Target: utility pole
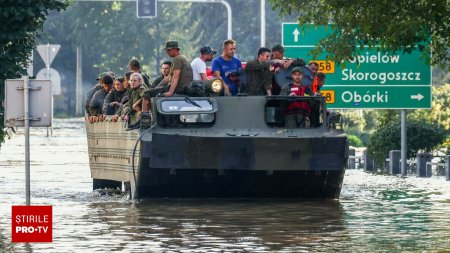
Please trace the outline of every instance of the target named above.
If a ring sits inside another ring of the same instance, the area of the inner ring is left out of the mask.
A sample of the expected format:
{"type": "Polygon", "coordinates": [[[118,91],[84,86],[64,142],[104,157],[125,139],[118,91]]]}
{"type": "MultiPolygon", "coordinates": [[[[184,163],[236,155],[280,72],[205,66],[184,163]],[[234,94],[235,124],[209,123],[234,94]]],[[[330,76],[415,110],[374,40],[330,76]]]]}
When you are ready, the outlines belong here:
{"type": "Polygon", "coordinates": [[[265,47],[266,41],[265,32],[266,34],[265,19],[265,0],[260,0],[261,2],[261,16],[260,29],[261,47],[265,47]]]}

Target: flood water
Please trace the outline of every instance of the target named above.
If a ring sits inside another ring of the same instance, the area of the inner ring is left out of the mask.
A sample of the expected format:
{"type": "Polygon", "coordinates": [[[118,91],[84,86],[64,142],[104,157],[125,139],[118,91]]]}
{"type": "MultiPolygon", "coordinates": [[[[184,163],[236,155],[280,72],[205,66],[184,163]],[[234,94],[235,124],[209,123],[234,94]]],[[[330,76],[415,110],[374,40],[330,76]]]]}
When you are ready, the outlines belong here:
{"type": "Polygon", "coordinates": [[[31,129],[31,205],[53,205],[53,243],[11,244],[11,205],[25,205],[24,142],[23,132],[19,131],[13,138],[2,144],[0,151],[0,252],[219,252],[393,252],[450,252],[450,182],[443,177],[421,178],[412,177],[404,178],[369,174],[359,170],[347,170],[340,199],[335,201],[319,201],[264,199],[150,199],[139,202],[128,200],[126,195],[117,194],[113,195],[98,191],[92,191],[92,181],[90,177],[85,130],[83,119],[55,119],[53,137],[46,138],[46,129],[35,128],[31,129]]]}

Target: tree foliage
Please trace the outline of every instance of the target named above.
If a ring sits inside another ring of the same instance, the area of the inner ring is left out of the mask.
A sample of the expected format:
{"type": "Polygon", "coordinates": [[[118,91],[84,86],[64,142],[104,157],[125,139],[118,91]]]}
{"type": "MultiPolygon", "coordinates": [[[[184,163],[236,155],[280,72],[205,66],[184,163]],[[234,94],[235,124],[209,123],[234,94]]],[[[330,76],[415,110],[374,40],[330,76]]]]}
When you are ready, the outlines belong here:
{"type": "MultiPolygon", "coordinates": [[[[414,158],[419,151],[429,152],[431,151],[445,140],[445,132],[438,124],[434,124],[428,121],[411,120],[407,122],[407,158],[414,158]]],[[[387,156],[390,150],[401,150],[401,126],[399,121],[394,121],[377,129],[369,138],[368,151],[369,153],[378,164],[382,164],[384,160],[387,156]]]]}
{"type": "Polygon", "coordinates": [[[433,97],[432,102],[432,106],[431,110],[416,110],[407,117],[418,119],[420,120],[423,119],[440,124],[444,130],[450,133],[450,84],[446,84],[437,87],[433,87],[432,90],[433,97]]]}
{"type": "MultiPolygon", "coordinates": [[[[61,48],[52,65],[61,75],[61,88],[64,95],[55,97],[55,112],[74,115],[76,100],[75,96],[76,48],[80,47],[82,56],[82,71],[83,92],[86,93],[93,85],[99,73],[109,70],[121,75],[128,71],[127,66],[128,60],[134,56],[138,59],[143,67],[144,72],[153,77],[159,74],[160,64],[165,60],[170,60],[163,48],[166,41],[174,39],[180,43],[181,51],[190,61],[199,55],[199,49],[205,45],[210,45],[221,53],[222,43],[227,37],[227,12],[225,6],[218,1],[204,2],[175,2],[157,1],[157,17],[140,19],[136,17],[136,3],[132,1],[77,1],[64,11],[50,16],[44,25],[44,34],[38,39],[41,44],[60,44],[61,48]]],[[[260,46],[260,19],[259,0],[235,0],[229,1],[232,11],[232,36],[237,42],[237,55],[243,62],[256,58],[257,51],[260,46]]],[[[280,19],[278,13],[272,10],[270,5],[266,5],[266,44],[269,48],[275,44],[281,43],[281,22],[295,20],[289,16],[284,20],[280,19]]],[[[39,57],[35,54],[35,70],[44,67],[39,57]]]]}
{"type": "MultiPolygon", "coordinates": [[[[34,1],[0,0],[1,5],[0,22],[1,23],[0,30],[0,101],[4,100],[4,80],[11,78],[17,78],[26,73],[25,67],[33,49],[36,45],[35,40],[42,28],[45,20],[50,11],[54,10],[59,11],[66,8],[69,3],[56,0],[36,0],[34,1]]],[[[4,136],[3,127],[4,129],[4,121],[3,116],[4,108],[0,106],[0,144],[3,140],[4,136]]]]}
{"type": "Polygon", "coordinates": [[[351,59],[353,55],[357,55],[360,49],[365,45],[376,48],[384,52],[395,52],[399,50],[404,52],[409,53],[417,47],[424,52],[425,61],[432,51],[431,65],[439,65],[448,67],[449,58],[448,49],[450,45],[450,6],[447,0],[414,0],[398,1],[382,0],[378,1],[364,0],[349,1],[343,0],[300,1],[296,0],[269,0],[275,9],[279,10],[281,14],[297,15],[299,24],[311,24],[324,25],[333,22],[334,32],[320,42],[313,51],[317,55],[321,52],[328,52],[330,58],[340,62],[351,59]]]}

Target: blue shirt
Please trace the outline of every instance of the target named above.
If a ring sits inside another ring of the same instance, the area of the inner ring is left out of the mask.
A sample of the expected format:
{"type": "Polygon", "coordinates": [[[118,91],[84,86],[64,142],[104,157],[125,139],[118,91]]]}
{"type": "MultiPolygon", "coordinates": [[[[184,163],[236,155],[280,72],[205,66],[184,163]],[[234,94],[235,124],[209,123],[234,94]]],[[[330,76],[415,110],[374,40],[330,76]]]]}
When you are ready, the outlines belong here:
{"type": "Polygon", "coordinates": [[[229,73],[236,72],[242,72],[242,65],[240,60],[236,58],[233,57],[230,61],[223,59],[222,56],[219,56],[214,59],[213,58],[211,70],[212,72],[217,71],[219,71],[222,78],[225,83],[229,88],[232,95],[236,95],[238,92],[238,88],[237,84],[232,82],[227,76],[229,73]]]}

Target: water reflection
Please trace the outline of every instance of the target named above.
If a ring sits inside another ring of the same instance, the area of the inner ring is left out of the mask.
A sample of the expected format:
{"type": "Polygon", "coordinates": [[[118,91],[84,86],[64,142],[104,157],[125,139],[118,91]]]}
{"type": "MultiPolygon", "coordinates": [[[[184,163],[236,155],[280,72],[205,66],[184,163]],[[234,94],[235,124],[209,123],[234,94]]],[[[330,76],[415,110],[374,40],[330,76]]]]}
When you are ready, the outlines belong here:
{"type": "MultiPolygon", "coordinates": [[[[117,235],[133,235],[131,240],[135,241],[133,251],[139,251],[144,252],[145,246],[157,251],[168,250],[185,250],[206,251],[239,250],[263,251],[278,250],[291,246],[304,245],[311,250],[316,246],[323,247],[330,243],[342,240],[345,230],[341,205],[336,201],[321,201],[307,202],[295,200],[284,201],[262,200],[160,200],[152,199],[141,203],[135,203],[127,207],[113,209],[110,203],[98,203],[89,205],[96,211],[97,219],[109,223],[109,229],[117,235]]],[[[115,248],[114,250],[124,250],[125,248],[115,248]]]]}

